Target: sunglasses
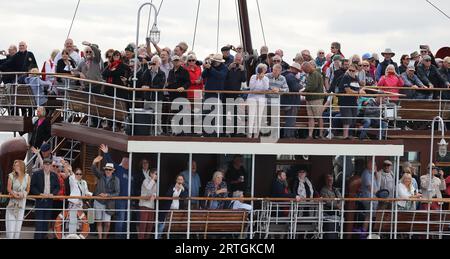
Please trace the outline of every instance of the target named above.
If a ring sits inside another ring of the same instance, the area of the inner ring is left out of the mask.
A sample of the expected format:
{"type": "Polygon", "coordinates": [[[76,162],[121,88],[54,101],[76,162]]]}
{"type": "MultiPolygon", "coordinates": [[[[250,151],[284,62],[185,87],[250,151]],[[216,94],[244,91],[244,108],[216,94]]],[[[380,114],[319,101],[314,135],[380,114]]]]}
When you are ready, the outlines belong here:
{"type": "Polygon", "coordinates": [[[281,60],[273,60],[274,63],[281,63],[281,60]]]}
{"type": "Polygon", "coordinates": [[[111,169],[105,169],[105,172],[114,171],[111,169]]]}
{"type": "Polygon", "coordinates": [[[363,65],[363,67],[370,67],[370,65],[363,65]]]}
{"type": "Polygon", "coordinates": [[[74,174],[77,176],[82,176],[84,174],[76,173],[78,174],[74,174]]]}
{"type": "Polygon", "coordinates": [[[91,51],[86,51],[86,53],[94,53],[91,51]]]}
{"type": "Polygon", "coordinates": [[[326,54],[323,52],[318,53],[321,55],[322,55],[326,54]]]}
{"type": "Polygon", "coordinates": [[[349,72],[354,73],[357,71],[355,70],[349,70],[349,72]]]}
{"type": "Polygon", "coordinates": [[[188,62],[196,62],[196,60],[188,60],[188,62]]]}

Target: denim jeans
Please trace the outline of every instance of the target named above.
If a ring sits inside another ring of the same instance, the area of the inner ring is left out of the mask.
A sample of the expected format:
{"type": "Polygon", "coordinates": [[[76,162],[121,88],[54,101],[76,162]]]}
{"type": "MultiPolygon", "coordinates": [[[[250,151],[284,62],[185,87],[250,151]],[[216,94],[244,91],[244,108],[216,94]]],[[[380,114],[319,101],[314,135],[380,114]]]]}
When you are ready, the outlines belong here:
{"type": "Polygon", "coordinates": [[[34,238],[37,239],[45,239],[47,234],[48,234],[48,229],[49,221],[53,219],[51,219],[53,212],[50,210],[53,209],[53,201],[51,200],[42,200],[36,202],[36,206],[35,217],[36,221],[34,238]]]}
{"type": "MultiPolygon", "coordinates": [[[[380,125],[380,120],[370,119],[363,119],[363,129],[361,130],[360,139],[364,139],[367,138],[367,129],[369,129],[371,127],[378,128],[379,131],[380,125]]],[[[388,126],[388,125],[385,121],[381,121],[381,125],[382,131],[381,136],[383,139],[386,135],[386,130],[388,126]]]]}
{"type": "Polygon", "coordinates": [[[287,138],[295,138],[296,136],[296,130],[295,125],[296,127],[296,122],[298,114],[298,107],[296,106],[290,106],[292,107],[287,107],[286,112],[285,126],[286,128],[284,130],[284,137],[287,138]]]}
{"type": "Polygon", "coordinates": [[[117,239],[124,239],[126,238],[127,226],[127,217],[128,201],[124,200],[117,200],[115,206],[116,211],[115,214],[115,230],[117,239]]]}

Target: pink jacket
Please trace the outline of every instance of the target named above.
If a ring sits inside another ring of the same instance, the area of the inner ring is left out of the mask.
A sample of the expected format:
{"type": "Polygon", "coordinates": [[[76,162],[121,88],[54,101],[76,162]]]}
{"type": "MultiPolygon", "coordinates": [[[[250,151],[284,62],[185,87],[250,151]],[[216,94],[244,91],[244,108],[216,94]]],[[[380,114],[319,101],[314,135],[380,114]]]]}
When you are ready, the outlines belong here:
{"type": "MultiPolygon", "coordinates": [[[[382,76],[379,82],[378,81],[378,86],[385,87],[402,87],[404,86],[404,82],[402,78],[398,76],[394,75],[391,75],[387,76],[382,76]]],[[[399,89],[397,88],[395,89],[386,89],[385,92],[395,93],[397,94],[399,93],[399,89]]],[[[391,97],[390,99],[395,101],[399,99],[399,97],[391,97]]]]}

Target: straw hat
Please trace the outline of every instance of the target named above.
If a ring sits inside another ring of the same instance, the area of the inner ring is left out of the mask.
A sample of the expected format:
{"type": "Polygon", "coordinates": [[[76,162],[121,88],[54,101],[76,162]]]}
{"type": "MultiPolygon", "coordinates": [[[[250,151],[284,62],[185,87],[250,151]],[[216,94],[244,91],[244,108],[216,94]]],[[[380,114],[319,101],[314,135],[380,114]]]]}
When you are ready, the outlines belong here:
{"type": "Polygon", "coordinates": [[[221,63],[225,63],[225,59],[224,61],[223,56],[222,54],[216,54],[212,56],[211,59],[213,61],[221,63]]]}
{"type": "Polygon", "coordinates": [[[396,54],[391,50],[393,49],[387,48],[384,52],[380,53],[384,56],[389,54],[392,55],[394,57],[396,54]]]}

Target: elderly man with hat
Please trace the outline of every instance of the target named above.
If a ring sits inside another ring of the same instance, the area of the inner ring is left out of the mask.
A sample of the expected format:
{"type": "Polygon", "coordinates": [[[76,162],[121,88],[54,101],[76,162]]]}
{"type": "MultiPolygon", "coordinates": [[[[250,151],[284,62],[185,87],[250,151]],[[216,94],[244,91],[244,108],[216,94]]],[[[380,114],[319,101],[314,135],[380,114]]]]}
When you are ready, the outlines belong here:
{"type": "MultiPolygon", "coordinates": [[[[416,89],[423,88],[427,88],[415,73],[416,69],[414,65],[409,65],[407,68],[406,72],[404,72],[401,76],[404,82],[405,87],[415,88],[416,89]]],[[[408,98],[419,99],[427,99],[430,97],[429,93],[421,91],[417,91],[415,90],[413,91],[408,91],[408,98]]]]}
{"type": "Polygon", "coordinates": [[[35,213],[36,224],[35,225],[36,228],[34,238],[37,239],[45,239],[48,232],[48,224],[52,218],[53,201],[52,197],[57,195],[60,189],[60,185],[58,180],[58,176],[53,172],[51,170],[53,162],[51,158],[44,158],[43,161],[43,165],[41,170],[35,172],[32,176],[30,188],[30,194],[43,197],[41,199],[37,199],[35,207],[36,208],[35,213]]]}
{"type": "MultiPolygon", "coordinates": [[[[205,86],[205,91],[223,91],[226,78],[228,73],[228,69],[225,64],[226,60],[222,54],[215,54],[210,57],[209,60],[206,60],[203,66],[204,70],[202,74],[202,78],[206,81],[205,86]]],[[[212,98],[217,98],[222,99],[224,95],[219,95],[215,93],[205,93],[205,100],[212,98]]]]}
{"type": "Polygon", "coordinates": [[[389,191],[389,197],[387,198],[394,198],[395,190],[395,176],[392,169],[393,163],[388,160],[384,160],[382,170],[379,172],[380,176],[380,191],[385,190],[389,191]]]}
{"type": "MultiPolygon", "coordinates": [[[[283,95],[281,99],[282,106],[284,107],[286,113],[286,117],[285,126],[283,137],[286,138],[296,138],[296,131],[295,127],[298,114],[298,110],[301,103],[300,95],[283,95]]],[[[282,74],[286,79],[287,84],[289,88],[289,93],[299,93],[302,88],[298,76],[302,71],[302,66],[298,63],[294,62],[290,67],[290,69],[282,74]]]]}
{"type": "Polygon", "coordinates": [[[103,167],[103,171],[100,171],[97,167],[103,159],[103,157],[99,156],[94,159],[92,164],[91,169],[94,174],[97,178],[97,185],[94,194],[95,197],[101,197],[106,199],[100,199],[94,201],[95,216],[97,223],[98,239],[106,239],[110,228],[111,217],[115,212],[115,200],[107,200],[108,197],[115,197],[119,196],[120,192],[120,179],[113,175],[115,171],[114,164],[112,163],[108,163],[103,167]]]}
{"type": "Polygon", "coordinates": [[[383,52],[381,53],[384,58],[384,61],[379,64],[377,68],[376,75],[376,80],[379,81],[384,74],[385,76],[386,68],[390,65],[394,65],[394,66],[397,73],[398,75],[399,71],[397,63],[392,60],[392,59],[396,54],[389,48],[388,48],[383,52]]]}

